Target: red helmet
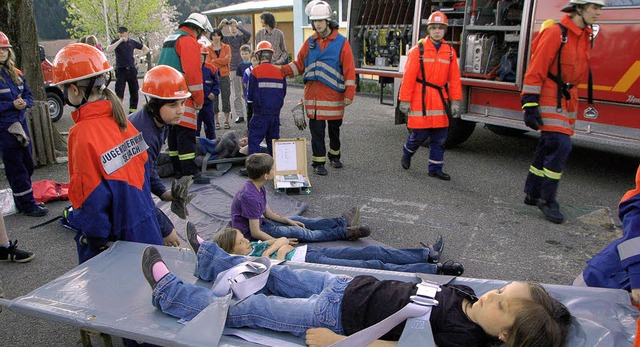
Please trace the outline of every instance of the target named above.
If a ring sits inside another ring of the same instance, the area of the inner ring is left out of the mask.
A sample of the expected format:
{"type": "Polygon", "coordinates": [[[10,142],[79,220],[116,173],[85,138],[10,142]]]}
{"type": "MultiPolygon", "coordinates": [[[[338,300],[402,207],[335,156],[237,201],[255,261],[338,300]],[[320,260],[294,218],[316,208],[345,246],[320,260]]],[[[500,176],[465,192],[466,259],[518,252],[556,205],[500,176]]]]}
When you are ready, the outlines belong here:
{"type": "Polygon", "coordinates": [[[4,33],[0,31],[0,48],[11,48],[12,46],[8,38],[4,33]]]}
{"type": "Polygon", "coordinates": [[[143,79],[141,90],[143,94],[154,98],[168,100],[185,99],[191,96],[184,77],[179,71],[172,67],[167,65],[158,65],[147,72],[143,79]]]}
{"type": "Polygon", "coordinates": [[[255,53],[257,53],[263,51],[270,51],[273,55],[274,51],[272,45],[269,41],[261,41],[257,44],[255,53]]]}
{"type": "Polygon", "coordinates": [[[72,43],[62,48],[56,55],[53,62],[54,84],[61,85],[101,75],[113,69],[109,62],[103,53],[93,46],[81,43],[72,43]]]}
{"type": "Polygon", "coordinates": [[[210,54],[209,53],[209,52],[206,46],[202,43],[200,43],[200,53],[206,55],[210,54]]]}
{"type": "Polygon", "coordinates": [[[435,11],[433,12],[432,12],[428,19],[428,21],[427,25],[436,24],[443,24],[448,27],[448,21],[447,17],[443,12],[439,11],[435,11]]]}

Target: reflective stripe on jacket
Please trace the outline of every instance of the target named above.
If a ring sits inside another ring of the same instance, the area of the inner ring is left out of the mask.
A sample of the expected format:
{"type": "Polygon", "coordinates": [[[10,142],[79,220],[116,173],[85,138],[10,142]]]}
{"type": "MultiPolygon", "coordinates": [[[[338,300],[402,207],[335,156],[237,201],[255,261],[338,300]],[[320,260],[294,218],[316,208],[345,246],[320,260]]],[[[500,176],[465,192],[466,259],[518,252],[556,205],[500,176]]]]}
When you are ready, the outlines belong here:
{"type": "MultiPolygon", "coordinates": [[[[328,85],[320,81],[309,80],[305,83],[304,96],[305,107],[308,118],[320,120],[337,120],[343,118],[345,105],[344,100],[347,99],[353,100],[355,95],[355,67],[353,55],[349,42],[345,40],[339,53],[339,60],[342,67],[342,73],[344,77],[345,91],[341,93],[333,89],[328,85]]],[[[296,60],[288,64],[281,67],[283,72],[290,77],[294,77],[303,74],[306,70],[307,66],[305,64],[306,59],[309,54],[309,39],[303,45],[297,55],[296,60]]],[[[312,36],[321,51],[327,48],[330,42],[336,39],[339,34],[337,30],[333,30],[327,37],[322,38],[316,33],[312,36]]]]}
{"type": "Polygon", "coordinates": [[[525,75],[522,94],[539,94],[540,113],[542,117],[544,125],[540,127],[540,131],[547,131],[563,133],[572,136],[574,132],[574,128],[577,116],[578,104],[578,96],[577,85],[584,80],[588,71],[588,63],[590,52],[590,38],[592,31],[589,27],[581,29],[566,15],[558,22],[567,29],[567,41],[563,46],[561,55],[562,73],[561,78],[563,82],[573,84],[573,88],[569,89],[570,99],[562,98],[562,110],[557,111],[557,90],[558,86],[548,75],[557,75],[558,69],[558,53],[561,43],[562,31],[558,25],[553,25],[540,32],[534,39],[532,43],[532,52],[530,62],[525,75]]]}
{"type": "Polygon", "coordinates": [[[420,48],[417,44],[409,51],[402,82],[399,93],[399,100],[410,102],[407,126],[412,129],[441,128],[448,127],[449,122],[443,102],[437,89],[427,86],[423,94],[423,85],[418,80],[423,80],[421,63],[424,67],[424,72],[427,82],[441,87],[448,86],[443,91],[445,99],[456,100],[462,100],[462,89],[456,51],[443,39],[438,51],[429,37],[421,41],[424,51],[421,62],[420,59],[420,48]],[[423,115],[423,102],[425,103],[426,115],[423,115]]]}

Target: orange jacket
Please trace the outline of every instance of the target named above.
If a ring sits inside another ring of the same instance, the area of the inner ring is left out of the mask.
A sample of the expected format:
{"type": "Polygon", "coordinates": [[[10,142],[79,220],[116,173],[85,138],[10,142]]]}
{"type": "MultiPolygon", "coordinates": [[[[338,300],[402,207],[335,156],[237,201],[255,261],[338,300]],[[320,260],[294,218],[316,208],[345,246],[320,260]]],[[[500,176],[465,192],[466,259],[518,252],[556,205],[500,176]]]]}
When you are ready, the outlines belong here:
{"type": "MultiPolygon", "coordinates": [[[[305,106],[308,118],[320,120],[337,120],[343,118],[345,106],[344,100],[347,99],[353,100],[355,96],[355,66],[352,51],[348,40],[345,40],[340,53],[340,62],[342,66],[342,73],[345,83],[345,90],[342,94],[320,81],[308,81],[305,83],[304,98],[305,106]]],[[[305,68],[305,60],[309,52],[308,39],[303,45],[297,55],[297,59],[288,64],[281,67],[282,71],[289,77],[293,77],[304,74],[305,68]]],[[[315,32],[311,39],[317,42],[321,50],[325,50],[330,41],[334,40],[339,34],[337,30],[333,30],[326,38],[322,38],[315,32]]]]}
{"type": "Polygon", "coordinates": [[[201,66],[200,47],[195,34],[188,27],[182,26],[179,29],[192,35],[193,36],[181,36],[177,41],[175,47],[176,52],[180,58],[181,65],[188,88],[192,95],[191,98],[197,104],[201,105],[204,103],[203,80],[201,66]]]}
{"type": "Polygon", "coordinates": [[[543,131],[558,132],[572,136],[577,116],[578,100],[577,85],[585,79],[588,69],[588,64],[590,52],[590,38],[592,31],[589,27],[581,29],[566,15],[558,22],[567,28],[567,41],[563,46],[561,55],[562,73],[562,82],[575,85],[569,91],[571,100],[562,99],[562,112],[557,112],[557,84],[547,74],[557,75],[557,63],[558,53],[561,43],[561,28],[557,25],[553,25],[539,33],[532,43],[531,58],[525,76],[522,94],[540,94],[539,105],[544,125],[539,128],[543,131]]]}
{"type": "Polygon", "coordinates": [[[437,89],[428,86],[424,89],[422,84],[416,80],[423,79],[420,60],[420,50],[419,45],[423,45],[424,49],[422,61],[427,82],[439,86],[444,86],[448,84],[448,92],[443,88],[444,99],[457,100],[462,100],[462,91],[459,67],[455,50],[444,39],[438,51],[429,37],[428,37],[409,51],[402,82],[399,93],[399,100],[411,102],[407,125],[411,129],[441,128],[448,127],[449,121],[441,98],[437,89]],[[426,109],[426,115],[423,115],[423,101],[426,109]]]}
{"type": "Polygon", "coordinates": [[[231,54],[231,50],[229,45],[221,42],[221,47],[219,57],[211,45],[206,47],[209,52],[206,58],[206,62],[211,63],[219,69],[219,76],[222,77],[230,76],[230,68],[231,54]]]}

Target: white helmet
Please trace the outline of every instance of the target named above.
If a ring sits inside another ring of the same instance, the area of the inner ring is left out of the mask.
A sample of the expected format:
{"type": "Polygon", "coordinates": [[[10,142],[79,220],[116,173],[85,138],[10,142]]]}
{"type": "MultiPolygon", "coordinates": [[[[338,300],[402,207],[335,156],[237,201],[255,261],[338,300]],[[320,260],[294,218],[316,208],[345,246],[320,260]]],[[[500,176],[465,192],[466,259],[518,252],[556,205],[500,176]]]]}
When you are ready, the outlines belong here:
{"type": "Polygon", "coordinates": [[[562,12],[566,12],[569,13],[574,11],[574,7],[578,5],[594,4],[597,5],[605,7],[605,1],[603,0],[570,0],[568,4],[562,8],[562,12]]]}
{"type": "Polygon", "coordinates": [[[319,0],[314,0],[309,3],[305,8],[305,12],[308,16],[310,21],[317,20],[331,20],[332,16],[332,10],[330,6],[327,2],[319,0]]]}
{"type": "Polygon", "coordinates": [[[200,13],[193,13],[189,15],[189,16],[182,24],[189,23],[193,24],[205,31],[212,32],[213,28],[207,16],[204,15],[200,13]]]}

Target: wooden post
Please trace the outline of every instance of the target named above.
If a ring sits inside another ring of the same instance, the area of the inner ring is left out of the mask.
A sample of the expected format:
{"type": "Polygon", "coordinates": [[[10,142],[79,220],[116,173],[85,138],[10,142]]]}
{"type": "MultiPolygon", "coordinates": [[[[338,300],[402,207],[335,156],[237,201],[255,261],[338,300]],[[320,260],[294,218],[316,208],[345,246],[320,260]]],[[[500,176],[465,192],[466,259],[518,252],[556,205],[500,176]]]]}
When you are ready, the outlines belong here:
{"type": "Polygon", "coordinates": [[[35,101],[33,107],[28,110],[27,115],[27,122],[30,134],[32,149],[32,155],[35,166],[41,166],[55,163],[54,139],[49,111],[47,103],[42,101],[35,101]]]}

